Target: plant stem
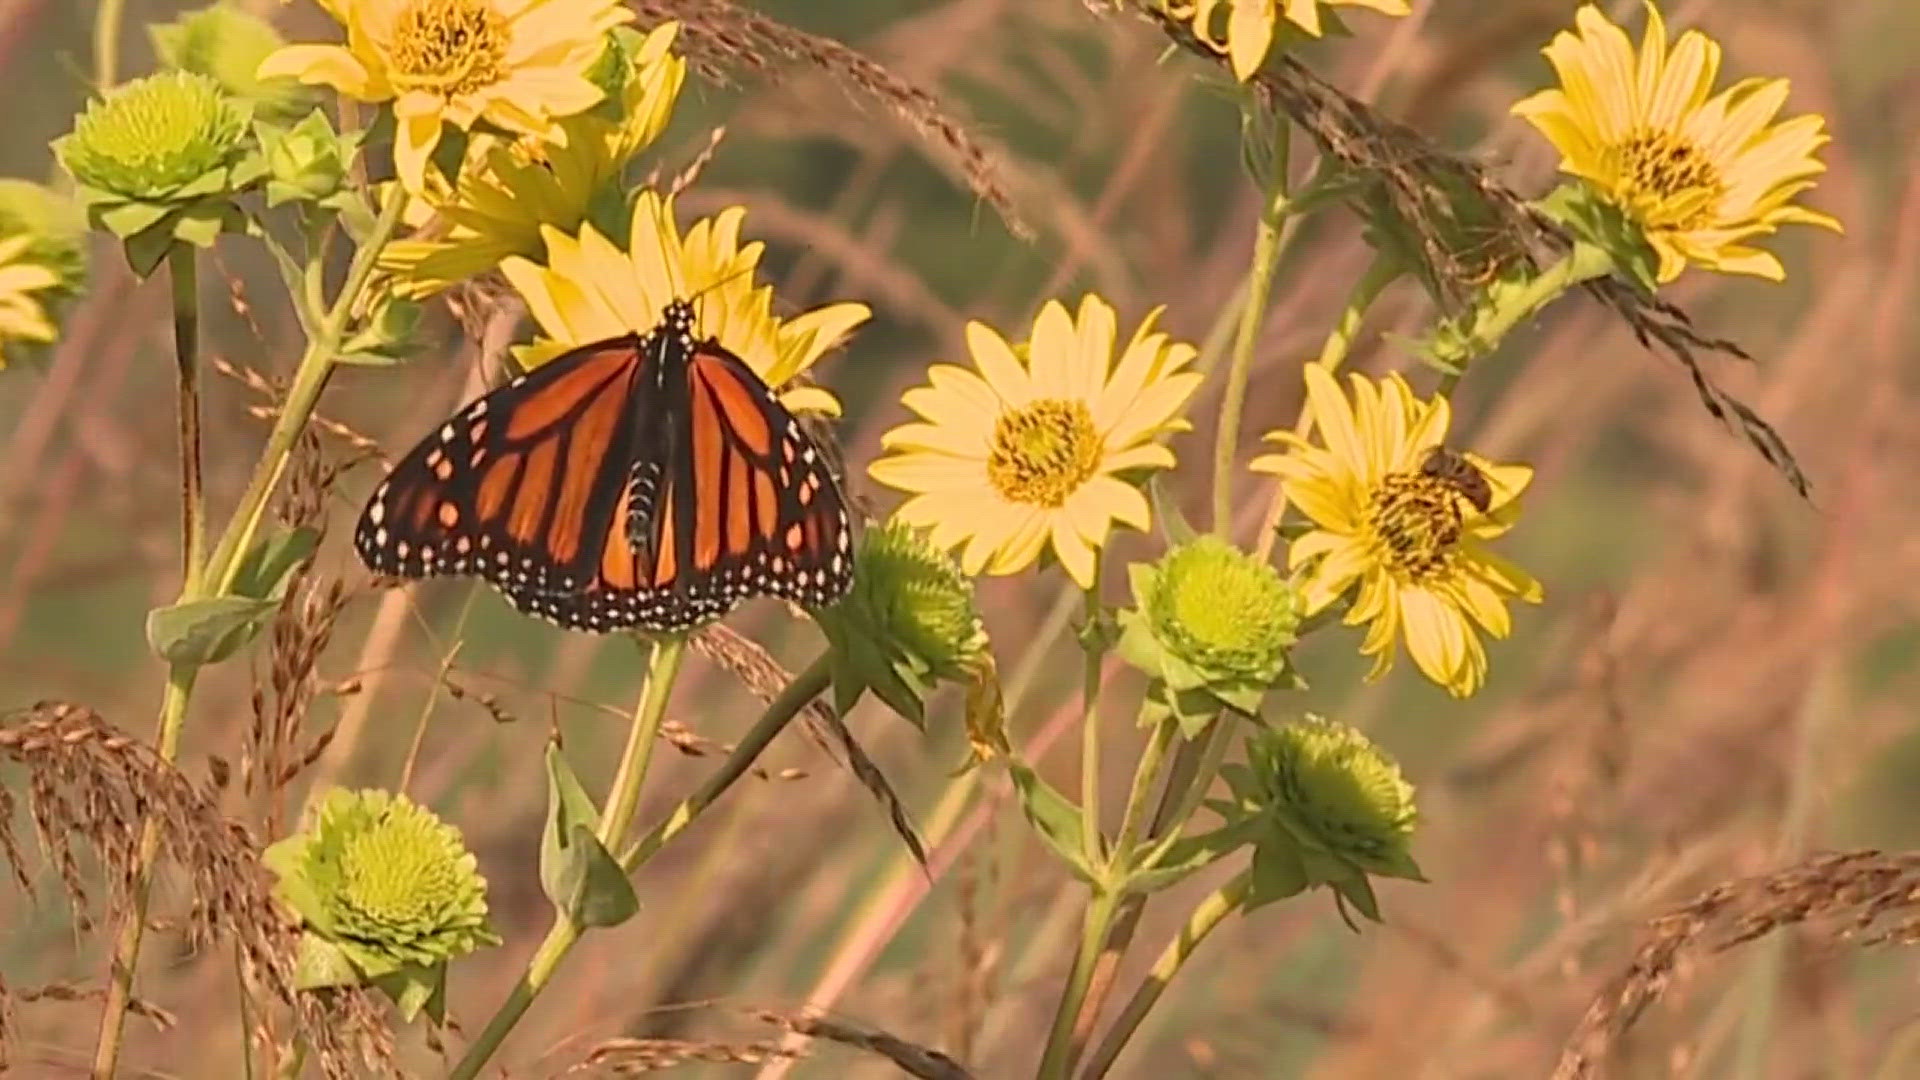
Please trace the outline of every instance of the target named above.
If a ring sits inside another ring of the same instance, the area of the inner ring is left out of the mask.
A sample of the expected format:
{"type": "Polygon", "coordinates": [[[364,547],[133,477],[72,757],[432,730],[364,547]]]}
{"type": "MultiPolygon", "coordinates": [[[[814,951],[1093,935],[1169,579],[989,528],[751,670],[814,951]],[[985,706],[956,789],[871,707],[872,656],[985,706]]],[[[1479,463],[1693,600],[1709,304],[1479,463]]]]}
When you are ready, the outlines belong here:
{"type": "Polygon", "coordinates": [[[1082,744],[1081,783],[1084,850],[1090,867],[1099,868],[1105,860],[1100,812],[1101,756],[1101,733],[1098,721],[1098,703],[1104,647],[1100,625],[1099,574],[1102,562],[1097,548],[1094,555],[1094,583],[1086,589],[1084,597],[1085,624],[1082,641],[1085,653],[1082,695],[1082,744]]]}
{"type": "MultiPolygon", "coordinates": [[[[1400,276],[1401,270],[1398,261],[1383,255],[1376,257],[1356,284],[1345,307],[1325,341],[1315,361],[1330,374],[1336,371],[1348,357],[1366,313],[1387,285],[1400,276]]],[[[1256,555],[1263,562],[1270,558],[1277,538],[1276,531],[1287,504],[1284,490],[1276,479],[1273,497],[1256,539],[1256,555]]],[[[1293,431],[1295,436],[1304,439],[1311,433],[1313,422],[1312,414],[1304,403],[1293,431]]]]}
{"type": "Polygon", "coordinates": [[[120,37],[126,0],[100,0],[93,27],[94,77],[95,92],[103,93],[117,84],[117,71],[120,37]]]}
{"type": "Polygon", "coordinates": [[[1436,394],[1443,397],[1449,396],[1458,384],[1468,363],[1498,347],[1513,328],[1580,284],[1610,274],[1616,266],[1611,254],[1595,245],[1579,242],[1555,263],[1528,280],[1512,294],[1503,296],[1494,308],[1474,323],[1454,350],[1458,354],[1441,357],[1460,369],[1443,375],[1436,394]]]}
{"type": "Polygon", "coordinates": [[[1105,1075],[1180,968],[1204,939],[1229,915],[1240,908],[1250,882],[1250,870],[1242,872],[1202,900],[1193,910],[1186,924],[1168,944],[1145,979],[1129,1000],[1081,1073],[1080,1080],[1099,1080],[1105,1075]]]}
{"type": "MultiPolygon", "coordinates": [[[[596,830],[596,836],[610,852],[621,843],[634,817],[672,687],[685,654],[686,636],[677,635],[655,641],[645,686],[637,704],[627,741],[596,830]]],[[[451,1072],[448,1080],[474,1080],[550,980],[585,929],[561,912],[556,912],[552,926],[530,961],[522,977],[451,1072]]]]}
{"type": "Polygon", "coordinates": [[[1276,128],[1270,186],[1257,229],[1246,292],[1224,392],[1214,454],[1213,489],[1213,532],[1224,536],[1232,525],[1232,482],[1242,414],[1255,351],[1270,292],[1274,268],[1278,260],[1281,232],[1290,206],[1287,182],[1291,143],[1289,122],[1281,119],[1276,128]]]}
{"type": "Polygon", "coordinates": [[[182,594],[197,592],[203,572],[205,511],[202,469],[199,374],[197,355],[198,328],[196,250],[191,244],[175,243],[168,256],[176,361],[183,581],[182,594]]]}
{"type": "Polygon", "coordinates": [[[824,654],[793,678],[729,754],[727,758],[696,792],[684,799],[653,828],[637,840],[619,859],[622,868],[631,875],[661,848],[686,828],[750,769],[761,753],[784,728],[815,698],[829,687],[831,667],[828,657],[824,654]]]}
{"type": "Polygon", "coordinates": [[[1090,898],[1083,920],[1082,934],[1068,979],[1057,1008],[1036,1080],[1067,1080],[1085,1041],[1074,1034],[1095,966],[1112,924],[1118,898],[1112,891],[1097,887],[1090,898]]]}
{"type": "Polygon", "coordinates": [[[1115,846],[1115,858],[1122,875],[1135,868],[1134,849],[1142,822],[1146,802],[1165,757],[1165,753],[1178,729],[1178,722],[1170,716],[1160,720],[1155,726],[1138,762],[1115,846]]]}
{"type": "MultiPolygon", "coordinates": [[[[209,558],[184,583],[179,599],[184,602],[227,594],[271,495],[325,384],[357,298],[370,280],[376,257],[399,226],[406,199],[398,193],[388,202],[366,244],[357,251],[345,281],[323,324],[307,344],[290,389],[247,488],[209,558]]],[[[159,842],[157,821],[149,817],[143,823],[128,911],[121,926],[111,964],[92,1072],[96,1080],[111,1078],[117,1066],[150,897],[151,873],[159,842]]],[[[170,664],[158,722],[156,750],[164,761],[174,760],[198,671],[197,664],[170,664]]],[[[183,332],[178,314],[183,277],[176,262],[171,268],[176,306],[176,345],[184,339],[191,344],[197,328],[183,332]]]]}

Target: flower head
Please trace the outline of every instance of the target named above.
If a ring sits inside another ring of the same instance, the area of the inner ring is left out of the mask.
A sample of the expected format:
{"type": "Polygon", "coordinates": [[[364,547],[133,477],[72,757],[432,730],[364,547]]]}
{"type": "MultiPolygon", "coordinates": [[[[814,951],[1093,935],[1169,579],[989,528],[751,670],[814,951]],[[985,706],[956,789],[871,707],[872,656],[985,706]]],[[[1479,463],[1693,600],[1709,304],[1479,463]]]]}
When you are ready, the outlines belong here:
{"type": "Polygon", "coordinates": [[[1346,725],[1309,716],[1276,729],[1258,729],[1248,740],[1246,764],[1222,769],[1234,798],[1219,808],[1232,820],[1254,825],[1255,845],[1251,907],[1322,884],[1331,886],[1369,918],[1380,918],[1367,875],[1424,879],[1407,846],[1418,822],[1413,790],[1391,758],[1359,732],[1346,725]]]}
{"type": "Polygon", "coordinates": [[[1669,52],[1665,25],[1656,7],[1648,3],[1648,26],[1637,55],[1626,33],[1589,4],[1576,15],[1577,33],[1561,31],[1545,50],[1563,85],[1520,101],[1512,110],[1536,126],[1561,153],[1563,171],[1586,181],[1641,229],[1659,256],[1658,280],[1671,281],[1690,263],[1718,271],[1782,279],[1785,271],[1776,256],[1747,244],[1791,222],[1840,229],[1835,218],[1792,204],[1826,168],[1814,154],[1827,140],[1820,115],[1811,114],[1773,123],[1789,92],[1786,79],[1747,79],[1713,95],[1720,59],[1720,45],[1697,31],[1684,32],[1669,52]]]}
{"type": "Polygon", "coordinates": [[[558,143],[566,138],[555,120],[594,107],[603,94],[586,75],[604,48],[604,33],[634,16],[619,0],[322,0],[322,5],[347,29],[346,45],[297,44],[280,49],[261,63],[260,77],[293,76],[307,83],[325,83],[351,98],[372,102],[394,101],[396,170],[409,191],[424,189],[428,159],[439,142],[444,123],[469,131],[482,119],[502,129],[558,143]]]}
{"type": "MultiPolygon", "coordinates": [[[[501,270],[526,302],[545,336],[516,354],[527,364],[539,364],[577,345],[656,327],[669,300],[693,298],[699,333],[713,337],[746,362],[768,385],[777,388],[800,375],[871,315],[864,303],[836,303],[788,318],[772,315],[772,286],[756,286],[753,279],[764,245],[739,242],[745,208],[733,207],[695,223],[683,236],[675,220],[671,198],[643,189],[636,198],[625,251],[589,224],[576,237],[548,226],[541,231],[548,260],[544,266],[515,255],[502,262],[501,270]]],[[[799,386],[782,392],[781,399],[789,409],[838,413],[838,401],[821,387],[799,386]]]]}
{"type": "Polygon", "coordinates": [[[146,200],[202,194],[206,179],[219,173],[242,153],[247,129],[247,112],[228,98],[214,78],[189,72],[168,72],[130,81],[93,100],[76,120],[73,132],[56,142],[56,151],[64,167],[83,185],[122,198],[146,200]]]}
{"type": "Polygon", "coordinates": [[[487,926],[486,886],[458,831],[400,794],[337,789],[328,792],[312,810],[303,831],[269,846],[263,859],[278,877],[277,894],[303,921],[309,934],[338,951],[363,979],[372,980],[410,968],[430,968],[500,940],[487,926]]]}
{"type": "Polygon", "coordinates": [[[1156,565],[1130,566],[1135,607],[1120,614],[1119,653],[1165,685],[1167,705],[1184,721],[1203,722],[1219,709],[1184,709],[1193,691],[1253,715],[1266,691],[1289,676],[1289,652],[1301,614],[1301,597],[1271,566],[1238,550],[1217,536],[1203,535],[1178,546],[1156,565]]]}
{"type": "Polygon", "coordinates": [[[1244,81],[1260,66],[1272,45],[1277,31],[1287,24],[1312,37],[1321,37],[1328,25],[1339,26],[1331,8],[1342,6],[1361,7],[1396,16],[1409,15],[1408,0],[1184,0],[1167,5],[1176,16],[1191,19],[1196,37],[1229,56],[1236,77],[1244,81]],[[1225,23],[1225,38],[1217,36],[1220,21],[1225,23]]]}
{"type": "Polygon", "coordinates": [[[1148,316],[1115,358],[1116,316],[1109,304],[1089,294],[1074,317],[1056,300],[1042,307],[1028,343],[1015,347],[982,322],[968,323],[967,339],[977,370],[938,364],[929,371],[930,385],[908,391],[902,401],[924,420],[895,427],[882,438],[890,454],[873,463],[869,472],[882,483],[914,493],[897,511],[900,521],[932,528],[930,540],[943,549],[965,544],[961,563],[968,573],[1012,574],[1031,564],[1049,544],[1071,577],[1085,588],[1094,582],[1095,550],[1104,545],[1114,520],[1145,530],[1150,518],[1147,500],[1117,473],[1172,467],[1175,458],[1158,438],[1187,426],[1178,415],[1202,377],[1186,369],[1196,350],[1152,329],[1158,311],[1148,316]]]}
{"type": "Polygon", "coordinates": [[[16,235],[0,240],[0,369],[9,363],[8,349],[15,343],[46,344],[55,340],[57,331],[41,299],[35,295],[55,288],[60,282],[60,276],[53,268],[32,258],[32,237],[24,235],[16,235]]]}
{"type": "Polygon", "coordinates": [[[1542,586],[1525,572],[1485,548],[1484,542],[1507,532],[1517,515],[1516,498],[1531,480],[1530,467],[1492,464],[1471,454],[1460,455],[1466,475],[1432,467],[1451,420],[1448,400],[1419,401],[1398,374],[1379,381],[1353,375],[1351,402],[1332,375],[1315,363],[1305,367],[1309,411],[1322,440],[1319,446],[1283,430],[1267,437],[1288,447],[1289,452],[1257,458],[1252,468],[1280,476],[1286,497],[1311,519],[1312,529],[1289,545],[1290,566],[1310,569],[1304,586],[1307,613],[1317,613],[1351,590],[1357,593],[1344,621],[1369,626],[1361,651],[1376,658],[1373,677],[1390,667],[1396,641],[1403,636],[1419,670],[1457,696],[1469,696],[1483,683],[1488,660],[1474,626],[1499,639],[1510,633],[1508,598],[1539,603],[1542,586]]]}
{"type": "Polygon", "coordinates": [[[398,240],[381,253],[381,267],[395,274],[400,293],[417,298],[484,273],[514,254],[538,262],[546,258],[541,231],[545,225],[573,235],[590,222],[603,232],[624,231],[626,200],[622,180],[627,167],[664,129],[686,75],[686,61],[670,52],[679,24],[668,21],[643,36],[619,26],[611,35],[597,73],[615,109],[598,108],[559,120],[564,145],[526,137],[508,140],[477,137],[457,184],[450,189],[430,175],[425,205],[451,226],[443,238],[398,240]]]}
{"type": "Polygon", "coordinates": [[[988,637],[975,605],[973,585],[947,553],[931,546],[917,530],[896,521],[864,530],[856,558],[852,589],[841,602],[816,614],[832,643],[837,703],[843,713],[864,689],[871,689],[893,709],[917,723],[923,721],[922,699],[940,682],[970,680],[988,660],[988,637]]]}
{"type": "Polygon", "coordinates": [[[157,54],[166,66],[213,77],[230,96],[253,105],[257,114],[295,115],[310,96],[298,84],[287,78],[261,78],[257,73],[262,61],[284,43],[270,22],[239,8],[227,0],[221,0],[204,8],[184,13],[175,22],[150,26],[149,32],[157,54]]]}

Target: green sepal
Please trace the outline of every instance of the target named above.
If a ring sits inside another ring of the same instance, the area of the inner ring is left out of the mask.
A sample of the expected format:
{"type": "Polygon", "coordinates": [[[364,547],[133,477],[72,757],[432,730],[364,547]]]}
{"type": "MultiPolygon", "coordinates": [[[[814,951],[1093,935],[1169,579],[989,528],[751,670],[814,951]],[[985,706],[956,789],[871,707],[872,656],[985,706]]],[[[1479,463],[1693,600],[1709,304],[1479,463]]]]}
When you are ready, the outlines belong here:
{"type": "Polygon", "coordinates": [[[1299,848],[1292,844],[1269,839],[1256,846],[1252,857],[1249,889],[1242,909],[1251,911],[1261,906],[1300,894],[1312,883],[1307,873],[1299,848]]]}
{"type": "Polygon", "coordinates": [[[1642,228],[1625,215],[1613,202],[1603,197],[1588,183],[1577,179],[1563,184],[1534,204],[1541,213],[1562,226],[1580,242],[1585,242],[1603,250],[1611,262],[1612,269],[1637,286],[1644,295],[1651,296],[1656,291],[1659,257],[1642,228]]]}
{"type": "Polygon", "coordinates": [[[417,351],[419,344],[416,333],[423,309],[418,303],[389,295],[379,301],[374,311],[356,332],[343,343],[341,354],[335,358],[339,362],[375,366],[388,366],[402,361],[417,351]]]}
{"type": "Polygon", "coordinates": [[[627,876],[596,835],[600,814],[566,761],[556,742],[547,745],[548,810],[540,848],[540,878],[544,893],[562,916],[579,926],[616,926],[638,911],[638,899],[627,876]]]}
{"type": "Polygon", "coordinates": [[[292,978],[293,988],[299,990],[310,990],[362,985],[363,977],[344,950],[311,930],[305,930],[300,935],[292,978]]]}
{"type": "Polygon", "coordinates": [[[1091,884],[1097,875],[1086,859],[1086,824],[1082,810],[1046,782],[1028,764],[1009,756],[1008,768],[1026,818],[1046,845],[1067,864],[1076,877],[1091,884]]]}

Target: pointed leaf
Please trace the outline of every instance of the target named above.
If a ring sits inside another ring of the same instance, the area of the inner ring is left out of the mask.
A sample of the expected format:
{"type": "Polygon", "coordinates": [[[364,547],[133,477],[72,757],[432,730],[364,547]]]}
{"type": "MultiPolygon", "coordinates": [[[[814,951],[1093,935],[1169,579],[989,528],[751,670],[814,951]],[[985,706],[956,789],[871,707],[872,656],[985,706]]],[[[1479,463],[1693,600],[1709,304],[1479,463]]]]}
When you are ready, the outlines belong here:
{"type": "Polygon", "coordinates": [[[332,943],[309,931],[302,933],[298,945],[292,982],[295,989],[304,990],[360,985],[364,979],[344,951],[332,943]]]}
{"type": "Polygon", "coordinates": [[[157,655],[171,663],[202,665],[226,659],[257,634],[262,620],[276,605],[274,601],[237,596],[225,596],[184,602],[152,610],[148,614],[146,630],[150,646],[157,655]]]}
{"type": "Polygon", "coordinates": [[[595,834],[600,815],[555,744],[549,743],[546,756],[549,785],[549,808],[540,852],[540,876],[544,892],[562,915],[579,926],[613,926],[625,921],[638,910],[638,899],[624,871],[595,834]]]}
{"type": "Polygon", "coordinates": [[[1086,861],[1084,817],[1080,809],[1045,781],[1026,763],[1010,758],[1008,764],[1010,774],[1020,798],[1025,815],[1043,841],[1083,880],[1093,881],[1095,874],[1086,861]]]}
{"type": "Polygon", "coordinates": [[[1195,539],[1197,534],[1178,506],[1168,494],[1159,474],[1154,474],[1147,482],[1149,499],[1155,517],[1161,521],[1163,535],[1169,548],[1185,544],[1195,539]]]}
{"type": "Polygon", "coordinates": [[[278,600],[284,593],[292,570],[311,555],[317,548],[321,537],[318,528],[303,526],[295,529],[275,533],[259,540],[249,549],[235,573],[233,591],[236,595],[249,598],[278,600]]]}

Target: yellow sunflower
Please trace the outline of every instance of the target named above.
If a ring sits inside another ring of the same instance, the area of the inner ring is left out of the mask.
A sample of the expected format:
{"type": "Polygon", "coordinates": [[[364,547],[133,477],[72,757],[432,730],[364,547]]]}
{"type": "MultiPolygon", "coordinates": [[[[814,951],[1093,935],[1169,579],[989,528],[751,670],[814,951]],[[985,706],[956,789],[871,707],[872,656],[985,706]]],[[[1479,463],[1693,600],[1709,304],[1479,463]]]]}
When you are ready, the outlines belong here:
{"type": "Polygon", "coordinates": [[[1641,228],[1659,256],[1658,280],[1671,282],[1690,262],[1713,270],[1782,280],[1785,271],[1776,257],[1745,242],[1774,232],[1781,224],[1798,223],[1841,229],[1833,217],[1791,204],[1826,168],[1814,155],[1828,140],[1821,115],[1811,114],[1773,123],[1788,94],[1787,79],[1750,78],[1712,95],[1720,63],[1720,45],[1696,30],[1683,33],[1670,52],[1660,12],[1649,2],[1647,29],[1637,56],[1627,34],[1591,5],[1578,10],[1577,33],[1561,31],[1544,51],[1560,77],[1561,88],[1542,91],[1516,104],[1512,111],[1532,123],[1560,151],[1562,171],[1586,180],[1641,228]]]}
{"type": "Polygon", "coordinates": [[[1379,381],[1351,376],[1352,401],[1323,366],[1309,363],[1305,369],[1309,409],[1321,446],[1282,430],[1266,437],[1287,447],[1286,453],[1257,457],[1251,468],[1280,477],[1287,498],[1311,520],[1313,528],[1290,545],[1289,565],[1310,568],[1304,587],[1308,613],[1320,611],[1351,590],[1358,590],[1344,622],[1369,625],[1360,652],[1376,658],[1370,678],[1387,671],[1401,636],[1420,671],[1458,697],[1469,696],[1483,683],[1488,661],[1475,627],[1498,639],[1510,632],[1509,598],[1538,604],[1544,592],[1535,578],[1485,548],[1484,542],[1507,532],[1517,515],[1516,499],[1532,479],[1529,466],[1493,464],[1471,454],[1461,454],[1487,486],[1478,492],[1429,460],[1447,434],[1451,410],[1445,397],[1421,402],[1398,374],[1379,381]]]}
{"type": "Polygon", "coordinates": [[[532,137],[507,140],[476,137],[456,188],[450,191],[437,174],[429,174],[426,195],[411,223],[420,226],[437,213],[448,226],[442,237],[396,241],[381,252],[380,267],[396,276],[396,293],[416,299],[489,271],[510,255],[542,259],[541,226],[574,234],[607,198],[619,199],[625,168],[665,127],[686,75],[686,61],[669,51],[680,26],[670,21],[649,32],[633,53],[621,93],[619,118],[604,117],[597,109],[557,121],[566,138],[560,146],[532,137]]]}
{"type": "Polygon", "coordinates": [[[52,342],[56,336],[56,328],[35,293],[50,289],[60,284],[60,276],[53,268],[26,257],[35,240],[32,236],[20,235],[0,241],[0,369],[8,364],[5,348],[8,342],[21,341],[42,344],[52,342]]]}
{"type": "Polygon", "coordinates": [[[1115,475],[1123,471],[1168,468],[1176,461],[1159,437],[1188,426],[1179,413],[1202,379],[1186,369],[1196,350],[1152,329],[1159,311],[1149,314],[1115,359],[1117,324],[1113,307],[1089,294],[1074,317],[1056,300],[1041,309],[1028,343],[1014,347],[984,323],[969,322],[965,333],[977,372],[953,365],[933,365],[928,385],[907,391],[902,402],[924,419],[887,431],[882,444],[890,453],[869,466],[875,480],[912,493],[895,515],[906,524],[931,527],[930,541],[942,549],[965,545],[961,563],[968,574],[1011,574],[1031,564],[1049,544],[1070,576],[1084,588],[1094,585],[1096,556],[1115,520],[1144,531],[1150,523],[1149,505],[1137,487],[1115,475]]]}
{"type": "Polygon", "coordinates": [[[605,46],[604,33],[634,16],[619,0],[317,0],[347,31],[346,45],[295,44],[281,48],[261,62],[258,78],[294,77],[305,83],[327,83],[346,96],[369,102],[392,101],[396,124],[395,169],[409,191],[423,190],[427,161],[440,139],[444,122],[468,131],[482,118],[501,129],[559,143],[567,137],[555,120],[593,107],[604,95],[587,74],[605,46]]]}
{"type": "Polygon", "coordinates": [[[1323,35],[1323,8],[1340,6],[1361,7],[1396,16],[1405,16],[1411,11],[1406,0],[1185,0],[1169,4],[1170,11],[1181,17],[1190,16],[1196,37],[1229,56],[1236,78],[1244,80],[1257,70],[1269,51],[1281,18],[1315,38],[1323,35]],[[1214,29],[1223,8],[1225,12],[1225,40],[1216,37],[1214,29]]]}
{"type": "MultiPolygon", "coordinates": [[[[772,314],[772,286],[755,286],[753,278],[765,245],[739,242],[745,208],[733,207],[695,223],[683,237],[674,219],[672,200],[644,188],[635,199],[626,251],[587,224],[576,238],[551,227],[543,229],[546,266],[516,255],[505,260],[500,269],[527,304],[545,337],[515,352],[524,363],[536,365],[578,345],[656,327],[670,300],[693,298],[699,333],[713,337],[747,363],[768,385],[776,388],[799,376],[872,314],[867,305],[842,301],[785,319],[772,314]]],[[[800,386],[784,390],[780,399],[790,410],[839,414],[838,399],[820,387],[800,386]]]]}

